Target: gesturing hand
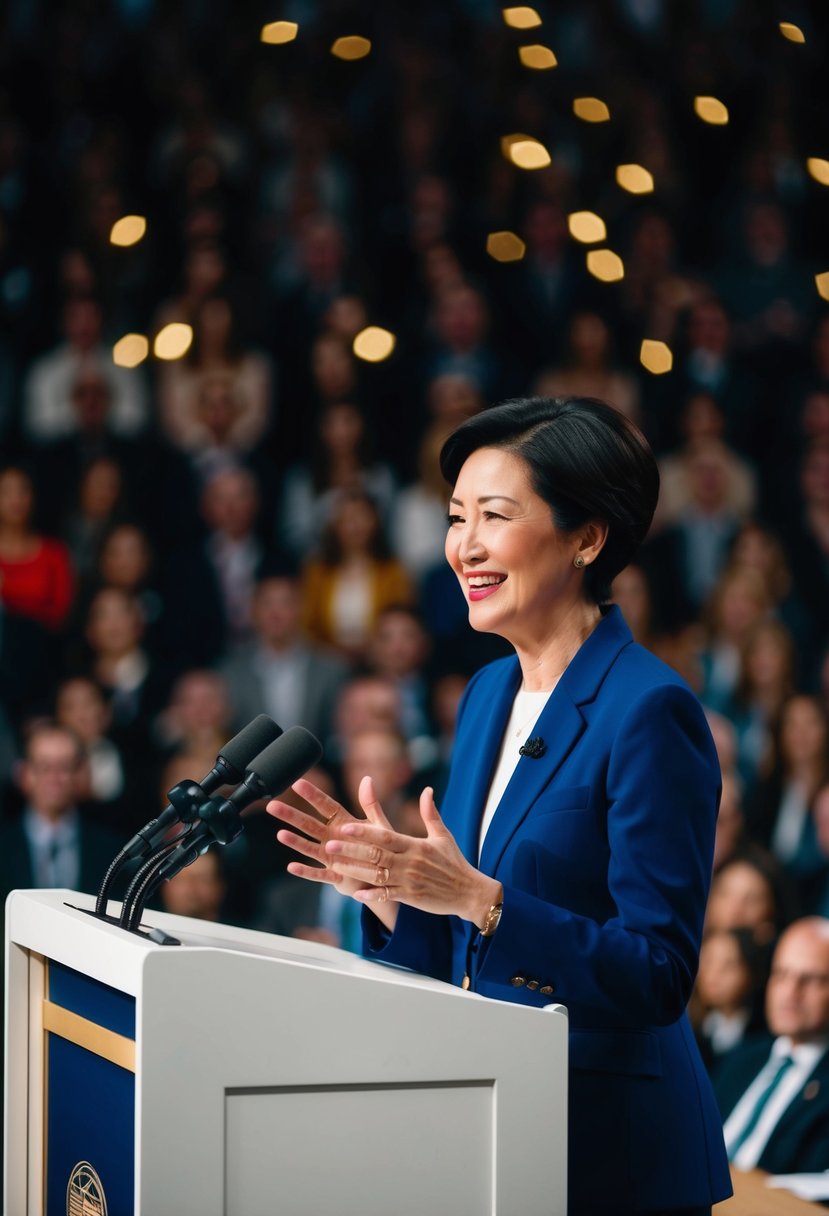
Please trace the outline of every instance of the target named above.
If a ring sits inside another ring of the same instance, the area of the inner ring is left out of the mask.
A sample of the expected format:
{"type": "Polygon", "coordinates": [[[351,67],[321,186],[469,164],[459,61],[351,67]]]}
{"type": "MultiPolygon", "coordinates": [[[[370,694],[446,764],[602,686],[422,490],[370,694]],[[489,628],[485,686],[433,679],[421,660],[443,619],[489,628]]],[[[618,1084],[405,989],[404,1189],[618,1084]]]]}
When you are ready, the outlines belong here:
{"type": "Polygon", "coordinates": [[[420,812],[427,834],[425,838],[403,835],[371,814],[366,823],[350,817],[331,822],[328,838],[320,847],[332,870],[353,886],[353,898],[375,909],[390,900],[436,914],[454,914],[481,926],[489,908],[500,899],[501,884],[476,870],[466,859],[440,817],[431,788],[427,787],[420,796],[420,812]]]}
{"type": "MultiPolygon", "coordinates": [[[[369,883],[384,876],[376,866],[374,880],[365,870],[358,881],[332,868],[332,858],[325,851],[326,845],[334,839],[337,831],[348,825],[354,825],[364,822],[355,818],[338,802],[304,777],[293,784],[293,790],[319,813],[322,820],[276,798],[265,805],[267,812],[295,829],[282,828],[277,833],[277,840],[317,864],[311,865],[301,862],[291,862],[287,868],[294,875],[311,881],[333,883],[344,895],[353,895],[369,883]]],[[[365,777],[360,784],[358,796],[362,808],[371,824],[395,834],[377,799],[371,777],[365,777]]],[[[373,909],[386,927],[393,929],[396,916],[396,905],[388,904],[387,894],[382,906],[373,909]]]]}

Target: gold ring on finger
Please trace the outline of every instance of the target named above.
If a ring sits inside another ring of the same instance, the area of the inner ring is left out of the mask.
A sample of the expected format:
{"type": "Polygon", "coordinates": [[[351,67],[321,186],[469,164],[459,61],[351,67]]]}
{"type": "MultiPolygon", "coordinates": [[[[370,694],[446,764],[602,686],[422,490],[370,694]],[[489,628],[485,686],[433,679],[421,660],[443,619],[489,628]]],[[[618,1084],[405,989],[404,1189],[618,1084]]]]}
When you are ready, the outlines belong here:
{"type": "Polygon", "coordinates": [[[389,880],[390,874],[389,868],[384,866],[378,866],[376,870],[375,885],[385,887],[389,880]]]}

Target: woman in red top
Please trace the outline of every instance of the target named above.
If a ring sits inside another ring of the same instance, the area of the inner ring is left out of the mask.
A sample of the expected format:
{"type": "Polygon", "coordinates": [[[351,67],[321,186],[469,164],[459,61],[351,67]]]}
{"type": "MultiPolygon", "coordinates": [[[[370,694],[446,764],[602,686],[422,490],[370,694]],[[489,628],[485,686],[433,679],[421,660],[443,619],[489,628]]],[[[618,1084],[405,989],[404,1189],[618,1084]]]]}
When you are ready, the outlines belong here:
{"type": "Polygon", "coordinates": [[[60,630],[65,621],[72,603],[74,579],[68,552],[62,542],[39,535],[32,526],[34,499],[33,485],[27,473],[17,467],[8,467],[0,472],[0,601],[9,613],[31,619],[52,631],[60,630]]]}

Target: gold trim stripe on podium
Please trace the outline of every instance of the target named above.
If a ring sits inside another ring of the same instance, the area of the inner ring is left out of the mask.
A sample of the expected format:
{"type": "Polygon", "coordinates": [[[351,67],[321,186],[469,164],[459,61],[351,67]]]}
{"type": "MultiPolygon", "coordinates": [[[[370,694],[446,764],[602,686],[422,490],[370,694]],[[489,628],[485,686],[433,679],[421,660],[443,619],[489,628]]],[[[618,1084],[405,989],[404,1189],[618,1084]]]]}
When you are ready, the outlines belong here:
{"type": "Polygon", "coordinates": [[[135,1044],[133,1040],[107,1029],[48,1000],[43,1000],[43,1027],[45,1031],[53,1033],[131,1072],[135,1073],[135,1044]]]}

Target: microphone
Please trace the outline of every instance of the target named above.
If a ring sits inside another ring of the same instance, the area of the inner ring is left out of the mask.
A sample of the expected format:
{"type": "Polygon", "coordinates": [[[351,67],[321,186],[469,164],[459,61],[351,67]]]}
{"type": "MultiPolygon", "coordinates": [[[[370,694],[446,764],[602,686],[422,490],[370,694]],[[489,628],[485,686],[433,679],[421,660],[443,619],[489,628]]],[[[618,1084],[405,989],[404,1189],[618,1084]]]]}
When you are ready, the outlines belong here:
{"type": "Polygon", "coordinates": [[[268,715],[260,714],[224,745],[209,773],[199,782],[187,780],[180,782],[168,792],[169,804],[160,815],[150,821],[132,837],[112,861],[101,885],[96,902],[96,913],[102,916],[105,912],[108,895],[116,874],[127,861],[147,856],[156,847],[169,827],[176,823],[192,823],[198,818],[200,809],[207,804],[213,791],[225,784],[236,784],[243,776],[246,766],[272,742],[282,734],[282,730],[268,715]]]}
{"type": "Polygon", "coordinates": [[[322,754],[322,746],[313,734],[301,726],[294,726],[285,732],[254,759],[249,766],[244,780],[226,800],[211,799],[197,812],[201,823],[192,831],[193,839],[183,842],[161,868],[158,878],[165,880],[187,866],[202,852],[214,842],[224,845],[237,838],[243,830],[240,812],[251,803],[284,790],[318,762],[322,754]]]}
{"type": "Polygon", "coordinates": [[[531,758],[540,758],[546,753],[546,744],[542,737],[538,736],[527,739],[519,749],[519,755],[531,758]]]}
{"type": "Polygon", "coordinates": [[[304,728],[296,726],[281,734],[249,764],[244,780],[227,799],[209,798],[198,810],[198,822],[180,843],[160,858],[151,858],[137,874],[124,901],[120,925],[132,929],[137,925],[147,899],[162,881],[166,881],[188,865],[215,842],[224,845],[236,839],[243,830],[241,811],[251,803],[269,795],[283,791],[320,759],[323,749],[316,737],[304,728]]]}

